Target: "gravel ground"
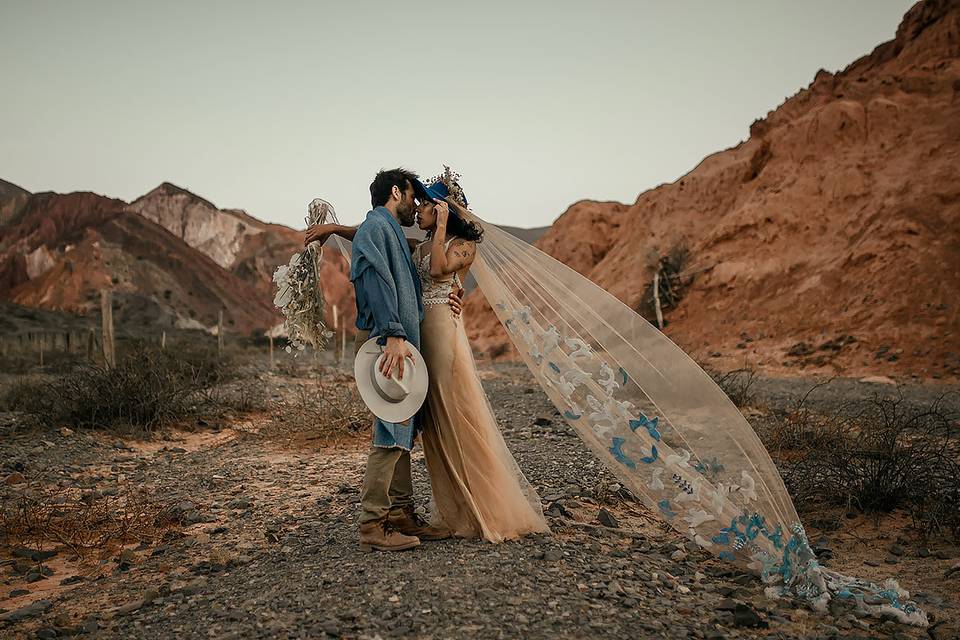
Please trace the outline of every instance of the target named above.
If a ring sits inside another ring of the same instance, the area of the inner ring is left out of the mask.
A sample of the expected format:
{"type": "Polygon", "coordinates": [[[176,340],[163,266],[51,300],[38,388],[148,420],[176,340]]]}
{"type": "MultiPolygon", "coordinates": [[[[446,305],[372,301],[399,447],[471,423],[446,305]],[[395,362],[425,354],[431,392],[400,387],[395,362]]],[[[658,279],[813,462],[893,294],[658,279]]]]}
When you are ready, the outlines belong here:
{"type": "MultiPolygon", "coordinates": [[[[139,544],[78,558],[64,546],[43,563],[53,575],[34,574],[12,547],[0,548],[0,637],[50,638],[77,635],[94,638],[584,638],[858,638],[955,638],[960,573],[936,580],[955,564],[956,549],[943,542],[928,544],[933,552],[922,558],[906,550],[898,564],[864,563],[880,545],[891,545],[892,524],[879,524],[871,539],[833,540],[833,566],[879,579],[901,574],[905,582],[927,579],[921,598],[948,622],[930,632],[846,615],[817,615],[790,601],[767,601],[758,580],[712,560],[661,523],[626,492],[560,420],[520,366],[502,365],[484,370],[485,384],[512,452],[543,499],[553,533],[498,545],[474,541],[440,541],[401,554],[360,553],[357,542],[358,493],[365,457],[365,440],[320,447],[308,434],[278,433],[264,414],[219,431],[174,432],[145,442],[94,432],[59,433],[25,428],[17,415],[0,416],[0,475],[21,473],[27,482],[4,487],[8,498],[30,486],[55,485],[100,499],[141,486],[181,521],[139,544]]],[[[795,401],[810,385],[809,381],[760,380],[755,404],[775,408],[795,401]]],[[[887,386],[837,380],[835,389],[818,395],[821,410],[887,386]]],[[[950,388],[914,385],[903,392],[920,403],[937,397],[950,388]]],[[[430,488],[421,454],[413,462],[418,494],[426,505],[430,488]]],[[[280,398],[303,380],[265,374],[264,380],[280,398]]]]}

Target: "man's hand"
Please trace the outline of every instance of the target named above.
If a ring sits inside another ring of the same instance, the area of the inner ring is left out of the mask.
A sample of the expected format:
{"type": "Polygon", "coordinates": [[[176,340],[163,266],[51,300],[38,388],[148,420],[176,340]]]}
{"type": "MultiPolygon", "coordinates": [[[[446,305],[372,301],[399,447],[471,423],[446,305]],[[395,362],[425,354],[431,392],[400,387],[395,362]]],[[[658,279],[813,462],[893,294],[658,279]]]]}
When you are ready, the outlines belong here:
{"type": "Polygon", "coordinates": [[[404,359],[413,356],[409,346],[404,338],[398,337],[388,337],[386,343],[384,350],[384,357],[381,361],[380,370],[388,380],[392,377],[392,371],[396,367],[398,371],[398,378],[402,380],[404,368],[404,359]]]}
{"type": "Polygon", "coordinates": [[[451,292],[448,297],[449,299],[449,304],[456,318],[461,316],[462,310],[462,300],[465,293],[462,288],[455,292],[451,292]]]}
{"type": "Polygon", "coordinates": [[[322,246],[336,229],[336,225],[332,224],[320,224],[309,227],[304,233],[304,245],[306,246],[314,241],[318,241],[322,246]]]}

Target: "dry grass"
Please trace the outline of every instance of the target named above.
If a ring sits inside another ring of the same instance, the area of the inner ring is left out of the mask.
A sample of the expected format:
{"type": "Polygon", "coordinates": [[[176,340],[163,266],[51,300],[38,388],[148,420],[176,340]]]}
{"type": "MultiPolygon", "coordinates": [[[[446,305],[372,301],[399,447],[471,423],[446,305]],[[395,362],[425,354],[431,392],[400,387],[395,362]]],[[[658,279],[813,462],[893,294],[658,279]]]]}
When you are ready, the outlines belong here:
{"type": "Polygon", "coordinates": [[[848,403],[828,414],[815,413],[805,407],[806,396],[789,412],[760,433],[800,510],[810,512],[831,505],[847,510],[857,509],[866,513],[883,513],[902,508],[910,513],[918,530],[924,535],[939,534],[960,537],[960,432],[954,419],[944,408],[943,398],[926,407],[910,406],[900,394],[893,396],[876,395],[866,400],[848,403]]]}
{"type": "Polygon", "coordinates": [[[264,405],[262,392],[258,393],[258,385],[243,383],[240,379],[239,366],[233,358],[216,352],[215,348],[198,345],[183,345],[175,349],[162,350],[153,345],[137,343],[123,351],[115,368],[97,364],[82,364],[55,378],[27,379],[13,386],[0,401],[0,409],[20,411],[33,416],[43,425],[54,427],[66,425],[77,428],[150,431],[196,417],[220,417],[228,410],[245,411],[264,405]]]}
{"type": "Polygon", "coordinates": [[[79,555],[113,545],[155,540],[172,523],[167,516],[168,506],[144,490],[134,490],[115,496],[103,496],[93,492],[80,493],[75,490],[52,487],[15,492],[7,489],[0,493],[0,540],[12,546],[21,546],[38,551],[57,545],[66,545],[79,555]]]}
{"type": "Polygon", "coordinates": [[[711,376],[717,384],[738,408],[751,406],[755,398],[755,391],[754,386],[757,375],[755,370],[751,368],[742,368],[723,373],[712,373],[711,376]]]}
{"type": "Polygon", "coordinates": [[[263,430],[266,435],[300,441],[304,440],[326,445],[353,439],[369,430],[371,422],[371,415],[359,396],[352,376],[335,371],[321,368],[310,386],[300,388],[293,397],[275,405],[270,422],[263,430]]]}

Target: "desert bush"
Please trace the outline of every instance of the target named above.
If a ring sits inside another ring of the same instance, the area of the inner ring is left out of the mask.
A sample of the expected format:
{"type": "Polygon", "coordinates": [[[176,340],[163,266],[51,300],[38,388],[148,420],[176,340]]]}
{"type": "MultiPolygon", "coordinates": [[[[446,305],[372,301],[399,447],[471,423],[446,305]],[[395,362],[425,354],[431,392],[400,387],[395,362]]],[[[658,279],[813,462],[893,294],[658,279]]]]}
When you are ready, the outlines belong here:
{"type": "Polygon", "coordinates": [[[742,368],[723,373],[711,373],[711,376],[717,384],[739,409],[751,405],[755,398],[755,391],[753,387],[756,381],[756,371],[751,368],[742,368]]]}
{"type": "Polygon", "coordinates": [[[956,423],[944,408],[943,398],[926,407],[910,406],[900,394],[894,396],[875,395],[866,400],[847,404],[826,415],[805,409],[803,402],[760,433],[777,464],[798,509],[811,512],[825,505],[859,509],[865,512],[886,512],[896,509],[907,510],[922,533],[945,533],[960,537],[960,443],[956,423]]]}
{"type": "MultiPolygon", "coordinates": [[[[690,253],[688,247],[683,243],[677,243],[665,255],[661,256],[654,254],[651,259],[654,274],[659,271],[658,294],[662,311],[677,307],[693,281],[693,277],[688,273],[684,273],[690,263],[690,253]]],[[[652,323],[656,323],[656,317],[653,285],[652,280],[644,289],[637,311],[645,318],[652,323]]]]}
{"type": "Polygon", "coordinates": [[[317,441],[321,444],[332,444],[346,439],[350,439],[369,430],[372,420],[371,415],[360,397],[352,376],[324,368],[316,377],[315,386],[301,388],[290,401],[282,401],[275,406],[270,424],[266,428],[266,433],[274,437],[281,436],[291,440],[317,441]]]}
{"type": "Polygon", "coordinates": [[[39,366],[39,353],[30,351],[12,352],[0,356],[0,372],[15,374],[42,373],[49,374],[64,373],[87,361],[86,354],[82,353],[51,350],[44,353],[43,360],[43,366],[39,366]]]}
{"type": "Polygon", "coordinates": [[[0,493],[0,542],[12,546],[23,546],[40,553],[47,547],[64,544],[79,554],[92,549],[99,549],[111,544],[148,541],[155,539],[163,529],[172,524],[167,515],[169,506],[142,490],[124,492],[115,496],[106,496],[93,492],[81,492],[61,487],[47,487],[42,489],[15,492],[5,488],[0,493]]]}
{"type": "Polygon", "coordinates": [[[510,349],[510,342],[504,342],[493,345],[487,352],[487,357],[491,359],[495,359],[500,357],[506,354],[510,349]]]}
{"type": "Polygon", "coordinates": [[[214,349],[186,346],[165,350],[146,344],[134,344],[120,353],[116,368],[93,364],[81,365],[54,380],[26,380],[13,386],[6,394],[1,404],[10,410],[22,411],[34,416],[43,424],[50,426],[98,427],[112,429],[133,428],[148,430],[171,424],[216,408],[219,395],[210,391],[236,377],[236,370],[230,359],[219,356],[214,349]]]}

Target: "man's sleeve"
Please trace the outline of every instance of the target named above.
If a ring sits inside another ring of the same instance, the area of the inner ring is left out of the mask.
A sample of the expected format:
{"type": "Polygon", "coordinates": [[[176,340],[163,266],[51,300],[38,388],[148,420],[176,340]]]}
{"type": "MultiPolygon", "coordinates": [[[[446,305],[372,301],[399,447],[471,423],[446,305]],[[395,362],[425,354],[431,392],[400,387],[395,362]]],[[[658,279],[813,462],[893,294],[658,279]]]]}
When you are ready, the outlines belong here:
{"type": "Polygon", "coordinates": [[[384,345],[387,337],[396,337],[407,338],[399,317],[396,288],[389,285],[374,268],[365,268],[357,277],[356,282],[364,290],[370,310],[374,318],[374,326],[380,333],[377,344],[384,345]]]}

